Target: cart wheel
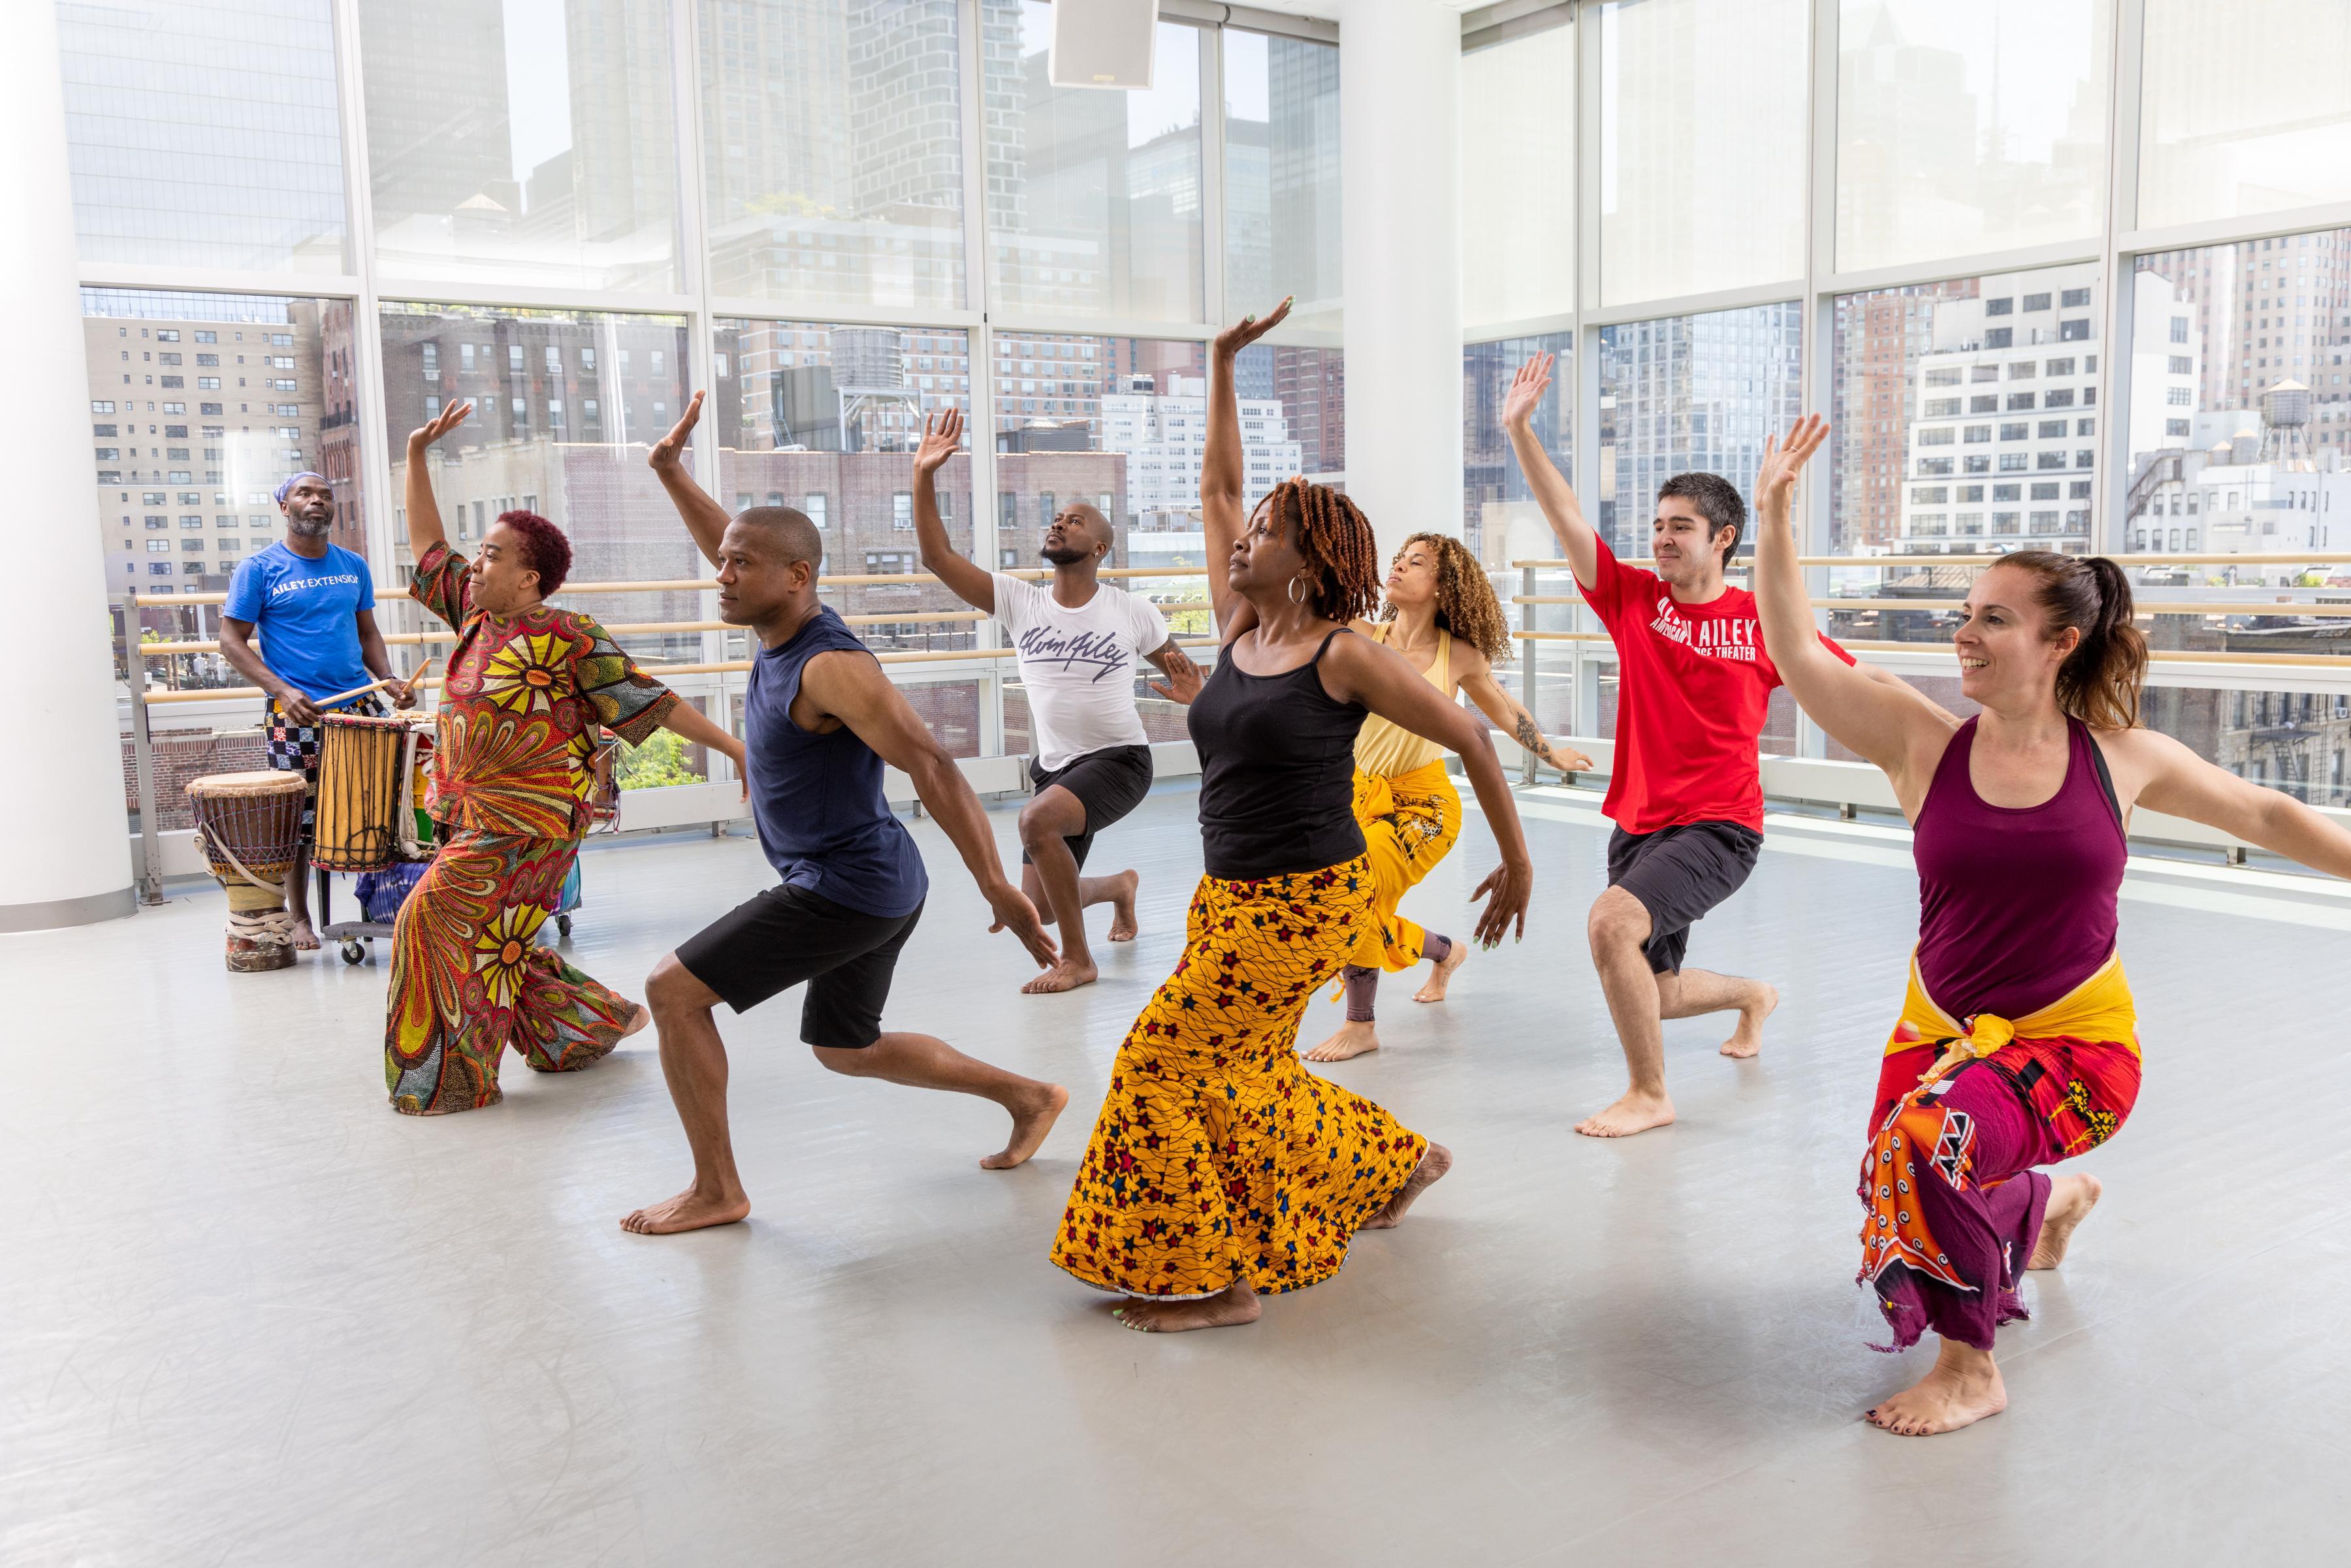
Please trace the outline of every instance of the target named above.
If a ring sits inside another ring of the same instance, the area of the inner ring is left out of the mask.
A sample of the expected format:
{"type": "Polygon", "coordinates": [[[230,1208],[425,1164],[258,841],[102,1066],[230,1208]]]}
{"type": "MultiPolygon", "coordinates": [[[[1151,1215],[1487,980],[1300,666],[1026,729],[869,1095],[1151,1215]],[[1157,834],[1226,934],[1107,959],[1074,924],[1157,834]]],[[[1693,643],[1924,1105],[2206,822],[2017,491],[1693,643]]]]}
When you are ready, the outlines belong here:
{"type": "Polygon", "coordinates": [[[569,939],[572,933],[572,917],[568,914],[559,914],[555,920],[560,936],[565,939],[569,939]]]}
{"type": "Polygon", "coordinates": [[[347,966],[358,966],[367,957],[367,950],[359,939],[347,939],[341,944],[340,954],[347,966]]]}

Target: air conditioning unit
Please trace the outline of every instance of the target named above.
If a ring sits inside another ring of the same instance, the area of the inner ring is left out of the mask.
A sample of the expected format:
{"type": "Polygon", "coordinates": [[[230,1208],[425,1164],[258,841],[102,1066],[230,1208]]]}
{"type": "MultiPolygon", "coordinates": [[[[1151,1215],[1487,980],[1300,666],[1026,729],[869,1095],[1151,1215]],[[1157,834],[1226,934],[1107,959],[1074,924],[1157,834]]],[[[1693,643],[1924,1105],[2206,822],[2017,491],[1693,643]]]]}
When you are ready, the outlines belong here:
{"type": "Polygon", "coordinates": [[[1153,86],[1157,0],[1053,0],[1048,80],[1056,87],[1147,89],[1153,86]]]}

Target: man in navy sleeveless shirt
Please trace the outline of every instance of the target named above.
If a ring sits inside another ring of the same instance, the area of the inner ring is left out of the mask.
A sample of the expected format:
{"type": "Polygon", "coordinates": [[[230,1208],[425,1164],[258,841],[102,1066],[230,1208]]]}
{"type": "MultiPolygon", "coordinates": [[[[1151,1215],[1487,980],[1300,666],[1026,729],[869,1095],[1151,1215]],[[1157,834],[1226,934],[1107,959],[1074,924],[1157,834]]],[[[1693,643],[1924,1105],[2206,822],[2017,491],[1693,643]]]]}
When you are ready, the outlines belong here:
{"type": "Polygon", "coordinates": [[[750,628],[758,643],[744,709],[748,790],[762,848],[782,879],[680,946],[656,966],[646,985],[666,1078],[695,1156],[694,1184],[674,1197],[627,1216],[623,1228],[652,1235],[735,1222],[750,1209],[733,1161],[726,1106],[726,1055],[714,1016],[720,1002],[739,1012],[806,981],[801,1037],[831,1071],[984,1096],[1005,1107],[1014,1124],[1007,1147],[980,1162],[992,1170],[1018,1166],[1033,1155],[1069,1098],[1063,1087],[1020,1077],[964,1055],[938,1038],[880,1027],[896,959],[918,921],[929,884],[918,849],[883,797],[884,763],[908,773],[922,801],[956,847],[995,915],[990,930],[1010,928],[1041,967],[1059,956],[1033,904],[1005,875],[987,815],[962,774],[860,641],[816,596],[822,540],[808,517],[788,507],[754,507],[733,519],[686,475],[679,456],[700,409],[700,395],[650,459],[704,554],[717,566],[721,618],[750,628]]]}

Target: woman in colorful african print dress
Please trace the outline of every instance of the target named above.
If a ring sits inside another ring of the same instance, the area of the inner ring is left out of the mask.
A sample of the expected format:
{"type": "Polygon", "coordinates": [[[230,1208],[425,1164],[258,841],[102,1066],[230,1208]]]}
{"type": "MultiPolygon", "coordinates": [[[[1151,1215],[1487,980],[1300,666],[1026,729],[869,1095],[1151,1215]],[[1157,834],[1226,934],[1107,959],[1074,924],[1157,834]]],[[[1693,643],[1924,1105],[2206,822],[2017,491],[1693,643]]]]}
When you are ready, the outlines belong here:
{"type": "Polygon", "coordinates": [[[538,1071],[568,1071],[591,1065],[649,1020],[645,1011],[536,944],[538,928],[554,912],[589,817],[594,747],[603,727],[639,745],[661,727],[741,760],[739,744],[665,687],[643,674],[593,620],[542,602],[560,587],[570,559],[568,542],[553,525],[528,511],[502,514],[470,563],[447,546],[426,465],[428,448],[464,420],[473,405],[459,402],[409,437],[405,482],[409,538],[417,562],[412,595],[460,633],[446,667],[429,810],[442,827],[442,848],[401,909],[395,926],[385,1048],[387,1085],[394,1109],[408,1114],[442,1114],[497,1103],[500,1058],[510,1044],[538,1071]]]}
{"type": "Polygon", "coordinates": [[[2011,553],[1976,578],[1954,636],[1962,694],[1981,710],[1963,723],[1924,699],[1868,679],[1820,642],[1789,516],[1796,473],[1827,435],[1816,416],[1799,423],[1783,450],[1770,443],[1757,489],[1756,593],[1766,649],[1796,701],[1835,740],[1884,768],[1913,828],[1922,914],[1903,1008],[1885,1050],[1861,1170],[1863,1281],[1873,1287],[1899,1351],[1931,1329],[1941,1340],[1935,1368],[1867,1413],[1874,1425],[1903,1436],[1945,1433],[2002,1411],[2007,1396],[1991,1352],[1998,1326],[2028,1316],[2018,1289],[2023,1271],[2055,1268],[2103,1191],[2095,1176],[2033,1169],[2091,1151],[2119,1131],[2134,1107],[2142,1072],[2134,1004],[2115,946],[2128,816],[2135,805],[2197,821],[2332,874],[2351,877],[2351,834],[2289,797],[2222,771],[2170,737],[2137,727],[2147,647],[2134,623],[2130,584],[2115,561],[2033,551],[2011,553]]]}
{"type": "Polygon", "coordinates": [[[1127,1296],[1117,1313],[1127,1327],[1161,1333],[1247,1322],[1259,1315],[1259,1296],[1312,1285],[1340,1270],[1357,1229],[1388,1228],[1450,1165],[1450,1155],[1369,1101],[1306,1072],[1293,1050],[1302,1010],[1372,928],[1375,881],[1350,804],[1353,738],[1368,711],[1462,753],[1505,860],[1478,890],[1489,898],[1477,936],[1489,946],[1522,916],[1532,876],[1516,810],[1485,730],[1395,654],[1347,628],[1376,601],[1375,541],[1363,516],[1338,492],[1292,478],[1276,488],[1243,531],[1243,463],[1234,379],[1236,354],[1286,316],[1288,301],[1262,321],[1249,319],[1216,340],[1202,486],[1209,552],[1226,560],[1207,580],[1224,647],[1215,671],[1192,699],[1188,723],[1203,765],[1200,801],[1206,870],[1188,913],[1186,952],[1127,1035],[1051,1251],[1054,1262],[1090,1284],[1127,1296]]]}
{"type": "MultiPolygon", "coordinates": [[[[1443,763],[1443,747],[1374,715],[1365,720],[1354,744],[1353,811],[1365,836],[1375,883],[1374,918],[1342,974],[1346,1019],[1337,1032],[1303,1055],[1308,1061],[1339,1061],[1379,1049],[1374,1003],[1381,972],[1410,970],[1426,957],[1436,969],[1414,998],[1423,1003],[1444,1000],[1452,976],[1468,955],[1468,946],[1400,916],[1399,903],[1449,852],[1461,829],[1462,805],[1443,763]]],[[[1392,563],[1381,620],[1357,620],[1352,628],[1400,653],[1447,700],[1464,691],[1490,719],[1542,762],[1563,772],[1588,769],[1592,759],[1563,745],[1553,748],[1525,708],[1504,691],[1492,672],[1510,653],[1508,625],[1487,576],[1467,547],[1449,536],[1423,533],[1407,538],[1392,563]]]]}

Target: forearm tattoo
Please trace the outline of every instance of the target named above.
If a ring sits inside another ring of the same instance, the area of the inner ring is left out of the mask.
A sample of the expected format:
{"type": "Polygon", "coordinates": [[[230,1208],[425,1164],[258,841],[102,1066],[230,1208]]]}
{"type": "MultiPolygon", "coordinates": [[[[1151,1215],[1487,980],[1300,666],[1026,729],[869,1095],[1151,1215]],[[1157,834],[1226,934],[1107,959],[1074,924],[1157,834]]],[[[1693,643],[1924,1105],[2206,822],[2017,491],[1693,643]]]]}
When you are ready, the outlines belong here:
{"type": "Polygon", "coordinates": [[[1515,737],[1520,746],[1563,772],[1567,770],[1535,726],[1531,716],[1522,709],[1519,713],[1515,737]]]}

